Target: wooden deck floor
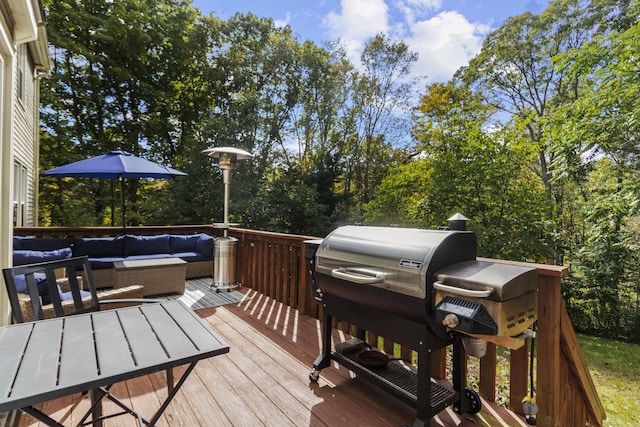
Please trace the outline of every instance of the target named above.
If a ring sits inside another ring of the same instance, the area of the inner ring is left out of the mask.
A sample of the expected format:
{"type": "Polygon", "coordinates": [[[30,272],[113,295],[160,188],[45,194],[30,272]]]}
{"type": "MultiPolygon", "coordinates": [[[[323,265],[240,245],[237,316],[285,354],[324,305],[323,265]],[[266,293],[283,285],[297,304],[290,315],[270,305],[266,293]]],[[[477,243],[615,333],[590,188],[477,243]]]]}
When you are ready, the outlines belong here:
{"type": "MultiPolygon", "coordinates": [[[[338,426],[399,426],[413,423],[415,416],[414,409],[337,365],[322,370],[319,384],[311,384],[308,378],[313,361],[319,353],[320,337],[320,322],[312,318],[298,315],[296,311],[252,291],[246,290],[253,299],[243,303],[199,310],[199,315],[208,322],[231,346],[228,354],[201,361],[168,408],[158,424],[164,426],[338,426]]],[[[115,385],[111,392],[149,418],[166,394],[164,374],[154,374],[115,385]]],[[[502,408],[483,401],[483,410],[474,416],[456,414],[450,409],[443,411],[431,421],[431,426],[528,426],[523,420],[502,408]]],[[[41,409],[66,425],[72,425],[88,405],[88,399],[74,396],[45,403],[41,409]]],[[[106,426],[136,426],[133,418],[125,415],[107,420],[106,426]]],[[[22,414],[18,426],[39,425],[32,417],[22,414]]],[[[104,413],[115,410],[113,404],[105,402],[104,413]]]]}

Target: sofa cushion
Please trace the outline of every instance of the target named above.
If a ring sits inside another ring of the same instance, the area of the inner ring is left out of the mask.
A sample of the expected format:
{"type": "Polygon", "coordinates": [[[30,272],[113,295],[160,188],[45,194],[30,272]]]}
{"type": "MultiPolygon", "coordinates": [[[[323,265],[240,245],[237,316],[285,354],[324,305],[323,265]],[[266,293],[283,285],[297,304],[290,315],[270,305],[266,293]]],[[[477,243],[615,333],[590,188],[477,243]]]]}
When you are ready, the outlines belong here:
{"type": "Polygon", "coordinates": [[[124,235],[124,257],[144,255],[166,254],[170,253],[170,249],[169,236],[165,234],[166,235],[150,236],[146,236],[124,235]]]}
{"type": "Polygon", "coordinates": [[[173,254],[165,253],[156,253],[158,254],[137,255],[133,255],[125,257],[125,260],[137,260],[156,259],[169,258],[173,258],[174,256],[173,254]]]}
{"type": "MultiPolygon", "coordinates": [[[[41,273],[34,273],[34,277],[38,290],[39,295],[42,297],[46,296],[48,301],[46,304],[50,303],[50,300],[48,298],[48,290],[46,284],[46,278],[45,274],[41,273]]],[[[28,294],[28,289],[27,287],[25,275],[21,274],[21,275],[14,276],[15,287],[17,292],[21,293],[28,294]]]]}
{"type": "Polygon", "coordinates": [[[211,259],[206,257],[201,254],[197,252],[177,252],[179,253],[174,253],[170,255],[173,257],[179,258],[187,262],[208,261],[212,260],[211,259]]]}
{"type": "Polygon", "coordinates": [[[25,250],[13,250],[13,265],[16,266],[37,263],[71,258],[72,254],[72,250],[68,248],[47,251],[25,250]]]}
{"type": "Polygon", "coordinates": [[[119,257],[123,256],[123,237],[108,237],[106,238],[77,238],[74,243],[73,250],[73,256],[87,256],[90,258],[113,257],[119,257]]]}
{"type": "Polygon", "coordinates": [[[99,257],[97,258],[89,258],[90,267],[94,270],[105,269],[109,269],[114,267],[113,264],[114,262],[126,260],[124,257],[99,257]]]}
{"type": "MultiPolygon", "coordinates": [[[[58,286],[58,290],[60,297],[62,301],[68,300],[72,300],[73,299],[72,292],[62,292],[59,285],[58,286]]],[[[92,294],[88,291],[80,290],[80,294],[81,298],[85,298],[90,296],[92,294]]]]}
{"type": "MultiPolygon", "coordinates": [[[[41,299],[41,304],[46,305],[51,303],[46,277],[43,273],[34,273],[34,277],[36,280],[36,284],[38,289],[38,293],[41,299]]],[[[24,275],[19,275],[14,277],[16,289],[19,293],[28,294],[26,280],[24,275]]],[[[56,285],[61,301],[74,299],[71,292],[62,292],[60,286],[56,285]]],[[[80,290],[81,297],[84,298],[90,296],[90,292],[86,291],[80,290]]]]}
{"type": "Polygon", "coordinates": [[[214,253],[214,237],[204,234],[199,237],[195,250],[203,256],[208,260],[213,259],[214,253]]]}
{"type": "Polygon", "coordinates": [[[192,235],[169,235],[170,245],[170,251],[172,254],[186,252],[192,252],[196,251],[196,245],[201,235],[199,234],[192,235]]]}
{"type": "Polygon", "coordinates": [[[65,248],[70,246],[69,240],[62,238],[39,238],[19,236],[13,236],[13,250],[29,250],[48,251],[65,248]]]}

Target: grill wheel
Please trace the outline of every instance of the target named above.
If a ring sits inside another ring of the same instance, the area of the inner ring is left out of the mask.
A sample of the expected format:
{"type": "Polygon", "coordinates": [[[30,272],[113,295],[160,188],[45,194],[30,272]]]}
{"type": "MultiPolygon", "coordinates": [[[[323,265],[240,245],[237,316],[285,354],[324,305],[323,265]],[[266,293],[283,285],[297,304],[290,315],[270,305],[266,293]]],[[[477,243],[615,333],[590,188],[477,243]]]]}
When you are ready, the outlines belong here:
{"type": "MultiPolygon", "coordinates": [[[[479,394],[473,389],[469,387],[465,387],[465,397],[468,401],[469,405],[467,413],[472,414],[476,414],[480,411],[482,407],[482,403],[479,394]]],[[[457,413],[461,413],[460,407],[456,404],[453,409],[457,413]]]]}

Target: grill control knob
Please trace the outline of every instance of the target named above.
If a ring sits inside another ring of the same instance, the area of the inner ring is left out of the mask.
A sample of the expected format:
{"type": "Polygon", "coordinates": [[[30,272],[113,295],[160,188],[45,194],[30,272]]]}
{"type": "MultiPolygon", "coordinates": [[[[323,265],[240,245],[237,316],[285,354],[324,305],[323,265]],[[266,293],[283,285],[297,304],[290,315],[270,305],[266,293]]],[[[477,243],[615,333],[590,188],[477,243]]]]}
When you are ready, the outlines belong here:
{"type": "Polygon", "coordinates": [[[442,321],[442,324],[446,327],[452,329],[456,328],[459,324],[460,323],[458,317],[454,314],[450,313],[446,315],[442,321]]]}

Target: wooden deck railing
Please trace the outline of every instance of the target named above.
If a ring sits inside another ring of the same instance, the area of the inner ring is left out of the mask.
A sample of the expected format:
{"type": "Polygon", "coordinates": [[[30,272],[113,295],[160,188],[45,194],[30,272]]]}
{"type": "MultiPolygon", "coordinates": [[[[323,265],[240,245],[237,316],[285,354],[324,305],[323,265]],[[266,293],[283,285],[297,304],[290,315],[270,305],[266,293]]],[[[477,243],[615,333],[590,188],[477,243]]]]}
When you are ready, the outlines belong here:
{"type": "MultiPolygon", "coordinates": [[[[561,281],[568,271],[565,267],[534,264],[525,264],[535,267],[539,274],[538,299],[538,317],[536,339],[535,387],[538,407],[537,426],[602,426],[605,413],[596,391],[574,331],[561,298],[561,281]]],[[[230,228],[229,235],[238,239],[237,250],[237,279],[243,285],[296,309],[301,313],[319,318],[319,306],[311,296],[309,268],[305,259],[305,241],[315,237],[230,228]]],[[[529,358],[530,338],[522,348],[509,351],[509,398],[511,410],[522,415],[522,399],[529,394],[529,358]]],[[[79,228],[55,227],[39,227],[35,228],[14,228],[14,234],[44,237],[74,237],[105,236],[123,234],[122,229],[103,227],[79,228]]],[[[497,345],[489,343],[486,356],[480,359],[479,394],[489,401],[496,401],[496,374],[498,363],[497,345]]],[[[127,233],[148,235],[165,233],[180,234],[203,232],[216,236],[223,232],[207,225],[168,227],[133,227],[126,229],[127,233]]],[[[441,357],[433,371],[445,376],[445,352],[441,351],[441,357]]],[[[382,340],[384,350],[390,353],[397,352],[398,348],[394,343],[382,340]]],[[[411,349],[400,348],[402,358],[410,357],[411,349]]],[[[349,333],[349,325],[341,323],[340,327],[349,333]]]]}

